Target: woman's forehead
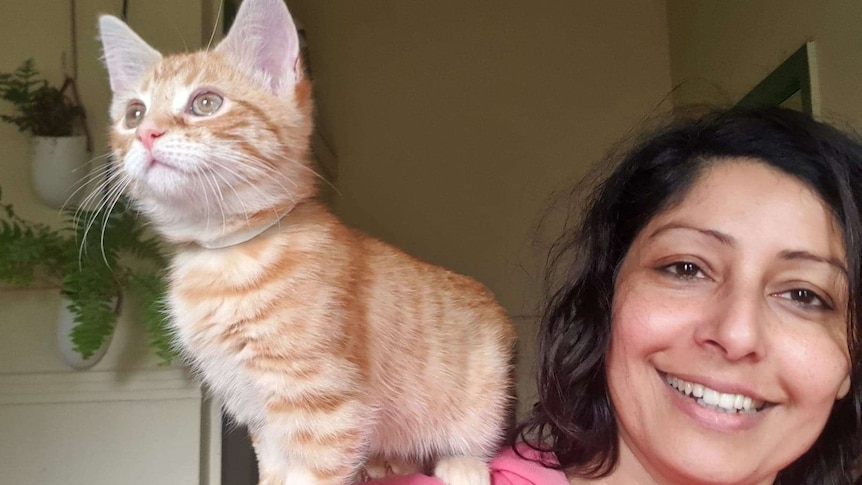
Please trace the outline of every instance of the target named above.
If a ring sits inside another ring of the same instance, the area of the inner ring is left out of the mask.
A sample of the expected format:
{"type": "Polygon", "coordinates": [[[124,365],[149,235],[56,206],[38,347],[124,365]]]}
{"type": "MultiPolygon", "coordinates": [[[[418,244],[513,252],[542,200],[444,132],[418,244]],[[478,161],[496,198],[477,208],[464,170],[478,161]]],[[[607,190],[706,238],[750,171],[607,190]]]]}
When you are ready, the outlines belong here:
{"type": "Polygon", "coordinates": [[[648,237],[660,229],[682,224],[715,234],[717,238],[740,244],[764,243],[768,242],[792,251],[807,251],[821,255],[824,259],[845,261],[843,237],[839,226],[829,207],[812,188],[796,178],[761,162],[748,159],[730,159],[709,165],[694,182],[679,202],[660,212],[648,222],[637,238],[648,237]]]}

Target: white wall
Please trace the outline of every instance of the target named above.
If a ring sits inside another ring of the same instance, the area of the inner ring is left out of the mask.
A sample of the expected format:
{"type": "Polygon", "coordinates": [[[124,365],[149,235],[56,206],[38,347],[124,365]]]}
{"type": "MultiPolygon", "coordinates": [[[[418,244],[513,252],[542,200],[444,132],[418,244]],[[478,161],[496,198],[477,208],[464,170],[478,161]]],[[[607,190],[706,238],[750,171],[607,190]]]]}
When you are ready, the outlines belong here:
{"type": "MultiPolygon", "coordinates": [[[[54,0],[33,0],[25,2],[4,2],[0,27],[0,72],[9,72],[17,68],[25,58],[33,57],[40,72],[51,82],[60,85],[63,79],[61,55],[71,60],[70,19],[69,2],[54,0]]],[[[25,326],[24,331],[8,335],[1,343],[5,351],[0,359],[0,372],[69,371],[52,353],[52,348],[44,341],[44,333],[53,331],[53,314],[59,306],[58,298],[52,289],[20,290],[1,288],[0,297],[4,310],[0,315],[0,327],[25,326]]],[[[97,15],[101,13],[119,14],[121,2],[106,0],[77,0],[77,35],[79,47],[79,88],[88,116],[90,130],[94,137],[94,158],[107,154],[106,132],[108,107],[110,96],[106,72],[101,64],[96,28],[97,15]]],[[[183,9],[178,9],[175,2],[167,0],[130,3],[129,14],[130,24],[150,40],[155,47],[171,52],[183,49],[185,45],[200,46],[202,34],[200,1],[181,2],[183,9]]],[[[21,134],[10,124],[0,122],[0,182],[4,202],[13,204],[23,218],[58,225],[63,219],[57,210],[48,208],[37,199],[30,186],[29,135],[21,134]]],[[[159,363],[141,347],[143,340],[136,323],[125,320],[120,323],[117,345],[98,367],[103,370],[153,367],[159,363]],[[125,341],[126,334],[134,339],[125,341]]],[[[100,164],[104,157],[93,161],[100,164]]]]}
{"type": "MultiPolygon", "coordinates": [[[[147,351],[142,325],[124,314],[107,355],[92,371],[74,372],[60,360],[55,349],[55,318],[61,302],[56,288],[44,287],[26,290],[0,289],[0,409],[0,484],[33,485],[96,485],[173,483],[195,485],[218,479],[218,446],[220,428],[210,427],[209,404],[203,402],[200,389],[180,370],[159,368],[159,360],[147,351]]],[[[70,2],[58,0],[1,0],[0,5],[0,72],[11,72],[26,58],[33,57],[39,70],[53,83],[62,83],[61,52],[71,61],[70,2]]],[[[77,36],[79,47],[79,87],[89,118],[89,125],[95,139],[96,157],[106,152],[107,109],[110,97],[106,72],[100,63],[96,26],[97,13],[119,14],[121,0],[77,0],[77,36]]],[[[205,33],[201,1],[131,0],[129,11],[130,23],[160,49],[171,51],[200,46],[205,33]]],[[[62,219],[56,210],[45,207],[34,197],[29,180],[29,139],[7,123],[0,123],[0,179],[4,203],[12,202],[22,217],[55,225],[62,219]]]]}
{"type": "Polygon", "coordinates": [[[207,482],[206,468],[202,471],[200,452],[210,435],[202,435],[201,422],[208,422],[209,407],[202,403],[200,389],[181,371],[139,370],[129,374],[101,371],[93,371],[71,374],[28,373],[24,374],[0,374],[0,483],[12,485],[142,485],[161,484],[194,485],[219,482],[207,482]]]}

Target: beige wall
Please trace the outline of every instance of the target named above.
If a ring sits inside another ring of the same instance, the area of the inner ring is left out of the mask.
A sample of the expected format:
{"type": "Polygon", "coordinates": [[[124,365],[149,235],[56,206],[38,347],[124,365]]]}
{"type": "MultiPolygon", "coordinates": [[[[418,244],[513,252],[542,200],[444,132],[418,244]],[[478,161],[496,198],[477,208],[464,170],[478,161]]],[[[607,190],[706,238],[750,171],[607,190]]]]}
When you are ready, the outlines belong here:
{"type": "Polygon", "coordinates": [[[805,0],[761,0],[754,2],[736,2],[667,0],[673,85],[683,84],[675,94],[675,104],[712,103],[732,104],[738,100],[806,41],[815,40],[822,118],[862,127],[862,54],[862,37],[858,23],[862,16],[862,2],[831,0],[814,2],[805,0]]]}
{"type": "Polygon", "coordinates": [[[338,196],[334,208],[350,223],[383,238],[420,257],[471,275],[489,286],[518,321],[523,342],[522,395],[531,394],[531,364],[534,304],[538,299],[537,275],[541,253],[533,252],[534,227],[552,190],[567,186],[619,138],[653,110],[671,90],[665,1],[576,2],[565,0],[530,2],[507,0],[488,2],[452,0],[431,2],[287,0],[307,31],[320,117],[320,129],[339,159],[338,196]]]}

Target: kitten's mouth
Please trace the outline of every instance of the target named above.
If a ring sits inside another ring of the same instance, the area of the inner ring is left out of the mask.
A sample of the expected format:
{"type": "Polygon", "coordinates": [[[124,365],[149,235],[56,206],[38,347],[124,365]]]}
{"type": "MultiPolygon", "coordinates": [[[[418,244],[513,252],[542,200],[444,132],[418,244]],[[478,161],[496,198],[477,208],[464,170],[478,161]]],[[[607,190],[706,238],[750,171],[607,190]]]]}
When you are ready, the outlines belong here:
{"type": "Polygon", "coordinates": [[[152,157],[151,157],[148,165],[147,166],[147,172],[157,167],[161,167],[177,172],[184,173],[188,173],[182,170],[177,167],[152,157]]]}

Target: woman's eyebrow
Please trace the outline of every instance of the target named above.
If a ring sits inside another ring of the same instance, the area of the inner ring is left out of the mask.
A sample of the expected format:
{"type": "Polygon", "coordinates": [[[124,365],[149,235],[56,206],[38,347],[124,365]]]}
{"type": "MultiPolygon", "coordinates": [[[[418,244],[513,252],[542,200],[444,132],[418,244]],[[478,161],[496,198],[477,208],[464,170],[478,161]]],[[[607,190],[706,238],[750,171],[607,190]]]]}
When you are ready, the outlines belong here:
{"type": "MultiPolygon", "coordinates": [[[[715,239],[721,243],[731,247],[735,247],[736,241],[731,235],[718,231],[710,229],[706,229],[682,223],[675,222],[671,222],[657,228],[649,237],[651,239],[666,231],[679,229],[695,231],[715,239]]],[[[780,258],[786,260],[806,260],[814,262],[823,263],[832,266],[846,276],[848,272],[843,262],[835,258],[824,257],[805,250],[784,250],[779,253],[780,258]]]]}
{"type": "Polygon", "coordinates": [[[695,231],[715,239],[725,245],[732,247],[736,245],[736,240],[731,235],[714,230],[701,228],[682,223],[671,222],[657,228],[649,237],[649,239],[653,238],[662,233],[671,230],[682,229],[695,231]]]}
{"type": "Polygon", "coordinates": [[[786,260],[806,260],[830,265],[837,269],[846,276],[848,273],[845,265],[839,260],[832,258],[823,257],[804,250],[785,250],[779,253],[779,257],[786,260]]]}

